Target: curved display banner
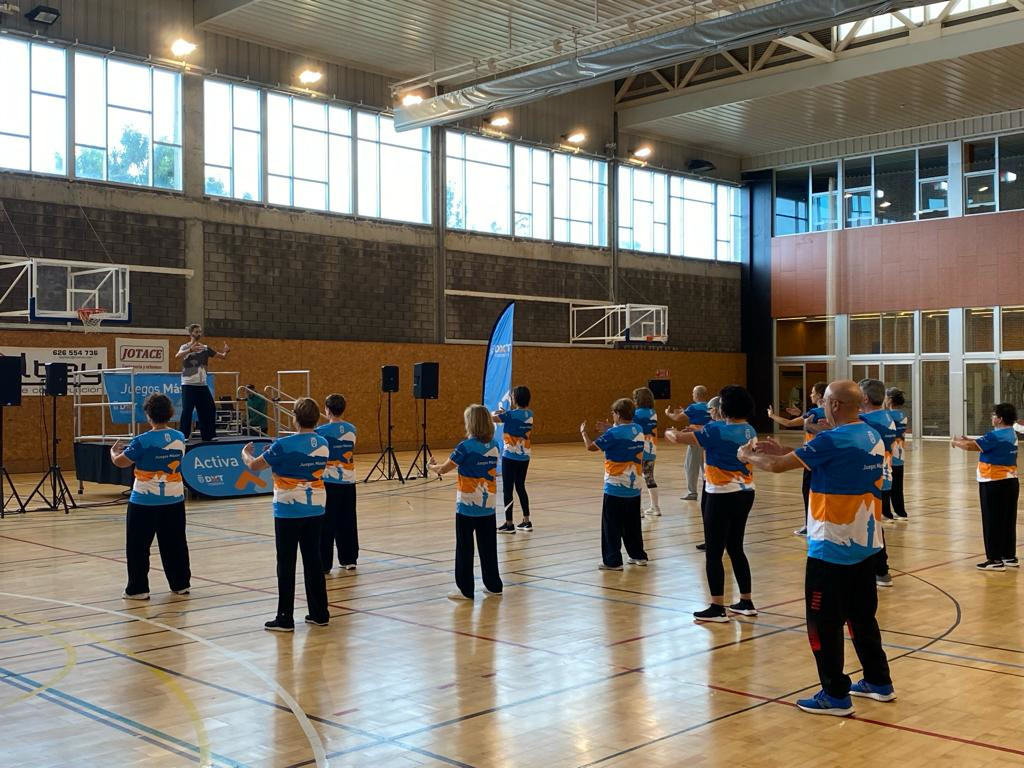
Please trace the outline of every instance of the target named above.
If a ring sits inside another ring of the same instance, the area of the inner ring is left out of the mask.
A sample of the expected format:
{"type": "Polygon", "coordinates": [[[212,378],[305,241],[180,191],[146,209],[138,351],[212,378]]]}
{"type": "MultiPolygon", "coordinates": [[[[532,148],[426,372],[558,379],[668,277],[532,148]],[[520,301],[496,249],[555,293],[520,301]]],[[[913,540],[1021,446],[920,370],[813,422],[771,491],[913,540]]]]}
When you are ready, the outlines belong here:
{"type": "MultiPolygon", "coordinates": [[[[197,494],[214,497],[235,497],[268,494],[273,490],[272,474],[269,469],[256,473],[249,470],[242,461],[241,453],[246,441],[201,443],[189,448],[185,454],[181,471],[185,484],[197,494]]],[[[257,456],[271,444],[271,440],[252,440],[257,456]]]]}
{"type": "MultiPolygon", "coordinates": [[[[179,422],[182,406],[181,373],[136,373],[134,377],[134,398],[130,394],[132,378],[129,374],[109,373],[103,376],[103,383],[108,401],[112,403],[125,403],[121,405],[109,404],[109,415],[113,424],[129,424],[132,420],[132,411],[128,403],[135,402],[135,419],[138,424],[145,424],[147,420],[142,406],[148,396],[155,393],[164,394],[169,397],[174,408],[174,415],[172,422],[179,422]]],[[[213,394],[215,374],[208,374],[208,387],[213,394]]]]}

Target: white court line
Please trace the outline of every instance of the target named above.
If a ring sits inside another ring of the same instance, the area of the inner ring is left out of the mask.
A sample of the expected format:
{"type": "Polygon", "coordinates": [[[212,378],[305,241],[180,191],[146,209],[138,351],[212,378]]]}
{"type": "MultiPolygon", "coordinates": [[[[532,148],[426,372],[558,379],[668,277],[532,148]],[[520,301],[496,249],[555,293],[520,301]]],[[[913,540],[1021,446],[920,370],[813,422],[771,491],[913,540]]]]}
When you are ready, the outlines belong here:
{"type": "Polygon", "coordinates": [[[307,738],[318,768],[329,768],[329,764],[324,746],[319,736],[300,706],[290,693],[273,678],[254,665],[245,660],[242,656],[198,635],[162,623],[125,612],[72,602],[7,592],[0,592],[0,596],[25,599],[99,612],[148,624],[182,636],[220,653],[233,662],[243,667],[272,688],[290,709],[307,738]]]}

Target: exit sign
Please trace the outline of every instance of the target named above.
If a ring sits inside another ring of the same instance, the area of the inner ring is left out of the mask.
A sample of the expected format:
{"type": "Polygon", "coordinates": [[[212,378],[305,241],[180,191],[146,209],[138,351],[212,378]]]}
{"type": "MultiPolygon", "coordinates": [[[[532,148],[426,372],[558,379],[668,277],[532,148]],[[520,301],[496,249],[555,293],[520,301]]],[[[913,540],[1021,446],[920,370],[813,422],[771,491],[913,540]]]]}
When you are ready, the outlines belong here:
{"type": "Polygon", "coordinates": [[[669,370],[665,369],[659,369],[655,371],[655,378],[662,379],[666,379],[670,378],[669,370]]]}

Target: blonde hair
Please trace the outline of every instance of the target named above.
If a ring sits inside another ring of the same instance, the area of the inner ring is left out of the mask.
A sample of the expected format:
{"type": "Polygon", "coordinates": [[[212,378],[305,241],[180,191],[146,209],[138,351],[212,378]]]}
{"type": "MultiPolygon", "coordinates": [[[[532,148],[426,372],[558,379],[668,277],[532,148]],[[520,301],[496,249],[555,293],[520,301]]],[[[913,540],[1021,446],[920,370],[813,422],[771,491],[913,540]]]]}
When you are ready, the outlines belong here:
{"type": "Polygon", "coordinates": [[[490,442],[494,436],[494,425],[491,414],[487,408],[478,404],[472,404],[464,410],[464,420],[466,432],[474,438],[482,442],[490,442]]]}

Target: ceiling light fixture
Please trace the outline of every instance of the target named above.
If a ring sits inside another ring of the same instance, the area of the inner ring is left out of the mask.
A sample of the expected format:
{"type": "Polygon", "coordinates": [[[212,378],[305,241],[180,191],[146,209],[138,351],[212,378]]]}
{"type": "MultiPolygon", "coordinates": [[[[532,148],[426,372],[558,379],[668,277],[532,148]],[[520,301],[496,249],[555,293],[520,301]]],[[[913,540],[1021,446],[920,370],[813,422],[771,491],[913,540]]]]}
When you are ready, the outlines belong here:
{"type": "Polygon", "coordinates": [[[884,197],[885,195],[884,190],[880,189],[876,190],[876,197],[880,199],[884,197]]]}
{"type": "Polygon", "coordinates": [[[989,189],[989,187],[990,186],[987,185],[979,187],[977,191],[980,193],[987,192],[989,189]]]}
{"type": "Polygon", "coordinates": [[[178,38],[171,44],[171,51],[174,56],[179,59],[183,59],[195,51],[197,45],[182,38],[178,38]]]}
{"type": "Polygon", "coordinates": [[[575,131],[561,137],[562,139],[571,144],[576,145],[582,144],[587,138],[585,133],[581,131],[575,131]]]}
{"type": "Polygon", "coordinates": [[[633,157],[643,160],[645,160],[650,157],[653,151],[649,145],[644,145],[630,152],[633,157]]]}
{"type": "Polygon", "coordinates": [[[884,201],[879,204],[880,209],[881,208],[887,208],[891,206],[891,201],[884,201]]]}
{"type": "Polygon", "coordinates": [[[38,5],[24,15],[30,21],[48,26],[53,24],[60,18],[61,14],[60,10],[49,6],[42,5],[38,5]]]}
{"type": "Polygon", "coordinates": [[[511,123],[511,119],[506,115],[499,115],[493,117],[486,121],[492,128],[503,128],[508,127],[511,123]]]}
{"type": "Polygon", "coordinates": [[[408,93],[402,97],[402,106],[411,106],[421,104],[424,98],[420,95],[415,93],[408,93]]]}
{"type": "Polygon", "coordinates": [[[320,81],[322,77],[322,73],[317,71],[306,69],[299,74],[299,81],[305,85],[311,85],[320,81]]]}

